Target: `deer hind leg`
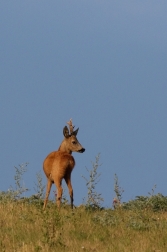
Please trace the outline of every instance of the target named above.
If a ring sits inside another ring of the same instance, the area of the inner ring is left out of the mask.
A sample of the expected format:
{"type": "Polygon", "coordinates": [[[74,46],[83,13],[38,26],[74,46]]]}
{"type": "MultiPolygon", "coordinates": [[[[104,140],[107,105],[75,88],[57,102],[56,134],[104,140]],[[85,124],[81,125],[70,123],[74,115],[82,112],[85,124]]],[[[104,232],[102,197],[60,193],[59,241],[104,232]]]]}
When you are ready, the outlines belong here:
{"type": "Polygon", "coordinates": [[[73,190],[71,182],[71,179],[69,175],[65,177],[65,180],[69,190],[69,193],[71,201],[71,207],[73,210],[73,200],[74,202],[73,195],[73,190]]]}
{"type": "Polygon", "coordinates": [[[52,184],[52,181],[49,179],[48,179],[46,191],[46,194],[44,202],[43,209],[45,209],[47,204],[50,192],[52,184]]]}
{"type": "Polygon", "coordinates": [[[57,189],[57,197],[56,201],[58,209],[60,207],[62,195],[63,193],[63,189],[61,185],[61,180],[59,181],[54,181],[55,184],[57,189]]]}

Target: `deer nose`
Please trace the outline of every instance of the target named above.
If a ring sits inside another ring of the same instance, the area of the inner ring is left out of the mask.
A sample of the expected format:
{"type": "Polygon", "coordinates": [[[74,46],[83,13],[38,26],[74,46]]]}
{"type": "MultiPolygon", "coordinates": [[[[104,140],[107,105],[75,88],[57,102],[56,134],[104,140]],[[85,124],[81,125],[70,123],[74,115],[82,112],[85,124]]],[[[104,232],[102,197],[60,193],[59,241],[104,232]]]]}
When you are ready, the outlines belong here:
{"type": "Polygon", "coordinates": [[[85,150],[85,148],[83,148],[78,151],[81,153],[83,153],[85,150]]]}

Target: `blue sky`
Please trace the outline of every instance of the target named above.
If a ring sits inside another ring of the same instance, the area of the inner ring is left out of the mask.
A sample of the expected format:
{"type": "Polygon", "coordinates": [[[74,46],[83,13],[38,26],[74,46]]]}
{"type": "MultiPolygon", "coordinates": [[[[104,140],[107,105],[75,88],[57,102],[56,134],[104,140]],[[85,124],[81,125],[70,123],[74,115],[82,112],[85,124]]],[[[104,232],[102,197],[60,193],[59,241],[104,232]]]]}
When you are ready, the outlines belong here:
{"type": "MultiPolygon", "coordinates": [[[[147,195],[156,183],[157,187],[156,192],[160,192],[166,195],[167,189],[167,112],[167,14],[167,1],[161,1],[45,1],[1,1],[0,6],[0,114],[1,120],[0,143],[0,168],[1,172],[0,181],[0,190],[7,190],[14,182],[14,167],[22,163],[29,162],[28,169],[24,176],[24,182],[32,195],[37,172],[42,171],[42,164],[45,157],[52,151],[57,149],[63,139],[62,130],[68,120],[72,118],[75,126],[79,127],[78,140],[87,149],[84,154],[73,153],[76,160],[76,166],[72,174],[72,181],[76,206],[80,204],[85,196],[87,191],[84,179],[80,176],[88,176],[85,167],[92,168],[91,161],[95,161],[95,157],[99,152],[101,166],[99,170],[101,177],[96,190],[103,195],[105,206],[111,206],[114,195],[114,173],[118,175],[120,185],[124,189],[123,202],[132,199],[137,195],[147,195]]],[[[43,183],[47,182],[43,174],[43,183]]]]}

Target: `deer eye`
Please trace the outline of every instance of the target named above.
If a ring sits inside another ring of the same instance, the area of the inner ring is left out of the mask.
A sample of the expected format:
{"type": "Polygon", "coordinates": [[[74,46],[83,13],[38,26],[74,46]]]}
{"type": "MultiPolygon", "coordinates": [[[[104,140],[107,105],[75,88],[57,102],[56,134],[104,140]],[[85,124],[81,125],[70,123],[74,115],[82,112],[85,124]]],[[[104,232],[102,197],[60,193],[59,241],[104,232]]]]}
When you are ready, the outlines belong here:
{"type": "Polygon", "coordinates": [[[72,141],[72,145],[73,143],[75,146],[76,142],[77,141],[72,141]]]}

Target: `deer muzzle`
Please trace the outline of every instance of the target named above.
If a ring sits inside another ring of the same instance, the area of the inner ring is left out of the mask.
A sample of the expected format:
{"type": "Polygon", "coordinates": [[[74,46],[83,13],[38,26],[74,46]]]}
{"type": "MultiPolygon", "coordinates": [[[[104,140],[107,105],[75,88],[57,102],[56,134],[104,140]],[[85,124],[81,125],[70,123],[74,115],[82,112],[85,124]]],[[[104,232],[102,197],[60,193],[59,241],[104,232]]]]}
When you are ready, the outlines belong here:
{"type": "Polygon", "coordinates": [[[85,150],[85,148],[83,148],[78,151],[79,153],[83,153],[85,150]]]}

